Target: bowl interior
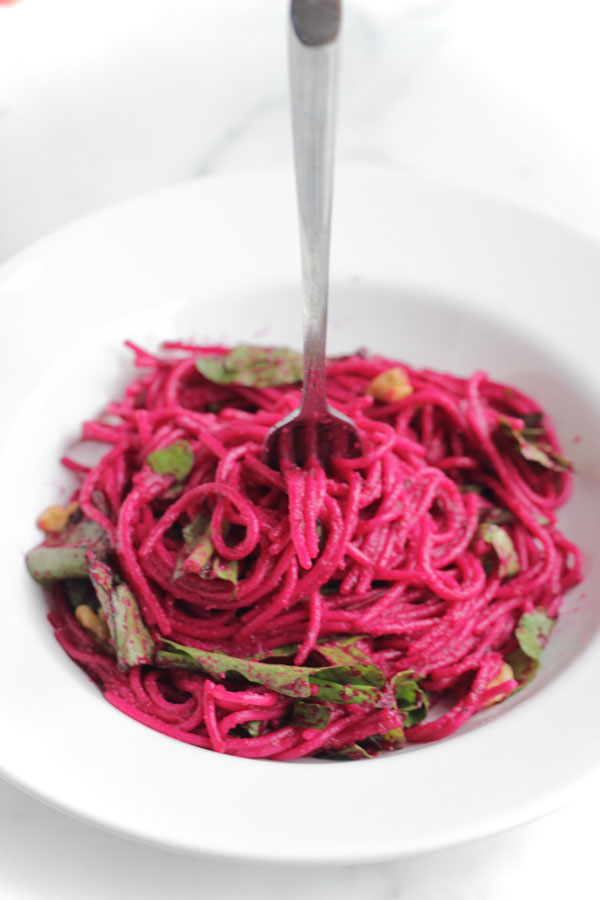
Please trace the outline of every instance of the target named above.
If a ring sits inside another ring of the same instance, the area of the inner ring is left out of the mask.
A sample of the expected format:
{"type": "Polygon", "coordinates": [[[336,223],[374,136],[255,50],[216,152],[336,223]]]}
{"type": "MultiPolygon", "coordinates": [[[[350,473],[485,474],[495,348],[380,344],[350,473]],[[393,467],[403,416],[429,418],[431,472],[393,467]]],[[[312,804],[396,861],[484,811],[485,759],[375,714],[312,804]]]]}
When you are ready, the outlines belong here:
{"type": "Polygon", "coordinates": [[[41,508],[65,497],[70,478],[57,461],[78,437],[81,421],[98,415],[135,375],[124,338],[154,349],[165,338],[299,345],[301,325],[296,216],[292,172],[206,178],[168,188],[74,223],[1,268],[0,313],[6,316],[1,364],[4,380],[0,465],[4,476],[0,542],[4,562],[1,604],[6,630],[0,662],[0,772],[23,788],[67,812],[120,833],[177,850],[264,861],[315,862],[367,862],[428,851],[496,832],[548,812],[568,798],[578,778],[598,765],[600,718],[589,689],[600,677],[597,544],[600,512],[600,373],[597,350],[600,255],[597,244],[561,226],[502,202],[383,170],[343,170],[337,174],[328,347],[331,355],[364,347],[414,364],[466,375],[478,369],[534,395],[552,417],[577,474],[573,498],[560,514],[561,527],[585,552],[585,581],[567,597],[537,678],[525,691],[479,716],[451,739],[360,763],[295,765],[226,757],[166,738],[117,712],[57,644],[46,620],[42,592],[26,573],[22,556],[40,538],[34,523],[41,508]]]}
{"type": "MultiPolygon", "coordinates": [[[[595,542],[600,530],[600,415],[597,401],[564,362],[552,356],[530,335],[517,333],[498,321],[465,309],[453,299],[385,286],[361,284],[333,284],[328,347],[332,355],[363,347],[413,364],[465,375],[484,368],[490,376],[520,388],[535,397],[552,418],[577,474],[573,495],[559,517],[564,532],[582,548],[586,559],[585,582],[566,597],[559,623],[546,650],[540,674],[525,691],[475,717],[453,739],[496,718],[508,715],[514,706],[529,701],[576,659],[597,633],[600,625],[600,607],[592,601],[598,592],[598,568],[591,565],[595,542]]],[[[249,339],[264,344],[299,345],[298,289],[278,284],[257,294],[224,296],[212,310],[208,327],[193,301],[170,306],[153,315],[112,322],[109,327],[65,354],[30,398],[18,421],[18,439],[7,445],[10,469],[28,473],[27,479],[15,479],[13,538],[17,552],[23,554],[40,539],[33,524],[41,508],[65,499],[76,482],[58,464],[59,457],[77,441],[81,422],[98,414],[109,400],[117,398],[134,375],[130,352],[121,344],[127,337],[156,350],[162,340],[176,337],[231,343],[249,339]]],[[[28,638],[42,644],[49,655],[44,677],[51,680],[54,669],[68,670],[80,690],[95,697],[96,689],[53,641],[39,587],[21,571],[17,576],[28,638]]],[[[427,746],[412,745],[409,752],[423,752],[427,746]]]]}

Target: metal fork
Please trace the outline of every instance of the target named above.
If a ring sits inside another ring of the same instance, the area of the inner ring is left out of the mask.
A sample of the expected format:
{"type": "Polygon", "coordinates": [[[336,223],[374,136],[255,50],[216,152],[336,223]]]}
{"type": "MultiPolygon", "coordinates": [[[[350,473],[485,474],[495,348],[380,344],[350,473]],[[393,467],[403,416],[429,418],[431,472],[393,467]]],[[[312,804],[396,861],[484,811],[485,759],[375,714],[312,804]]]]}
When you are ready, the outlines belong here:
{"type": "Polygon", "coordinates": [[[326,400],[325,367],[329,257],[333,184],[334,143],[338,57],[338,40],[341,18],[341,0],[292,0],[289,33],[289,53],[293,139],[300,232],[304,312],[304,375],[302,401],[299,408],[271,429],[266,439],[263,454],[269,465],[280,469],[286,462],[302,465],[315,458],[328,470],[332,457],[355,457],[361,454],[361,443],[357,427],[348,417],[330,408],[326,400]]]}

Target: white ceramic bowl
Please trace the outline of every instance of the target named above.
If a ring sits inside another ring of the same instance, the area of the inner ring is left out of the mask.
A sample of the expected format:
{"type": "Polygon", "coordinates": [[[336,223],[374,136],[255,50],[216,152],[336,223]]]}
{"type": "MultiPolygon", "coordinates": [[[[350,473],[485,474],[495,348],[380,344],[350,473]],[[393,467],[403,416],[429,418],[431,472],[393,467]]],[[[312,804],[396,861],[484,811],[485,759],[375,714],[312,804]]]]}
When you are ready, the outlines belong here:
{"type": "Polygon", "coordinates": [[[299,862],[371,861],[428,851],[483,836],[531,819],[563,803],[573,786],[600,760],[600,708],[593,698],[600,680],[598,539],[600,535],[600,367],[598,359],[600,248],[592,241],[557,224],[493,199],[406,179],[390,171],[347,170],[338,175],[334,219],[329,348],[334,353],[366,346],[411,362],[464,374],[480,368],[535,395],[552,415],[578,473],[576,491],[561,519],[565,532],[582,546],[586,557],[586,582],[568,596],[536,681],[522,693],[480,716],[449,740],[358,763],[279,763],[231,758],[178,743],[136,723],[112,708],[56,643],[46,619],[41,589],[26,576],[22,555],[38,539],[33,522],[40,508],[59,499],[69,481],[56,462],[85,419],[99,412],[133,374],[124,338],[153,347],[166,338],[300,344],[299,268],[292,173],[207,179],[180,185],[101,212],[64,229],[15,258],[0,270],[2,413],[2,565],[0,683],[0,768],[7,779],[64,811],[120,833],[171,848],[226,857],[299,862]]]}

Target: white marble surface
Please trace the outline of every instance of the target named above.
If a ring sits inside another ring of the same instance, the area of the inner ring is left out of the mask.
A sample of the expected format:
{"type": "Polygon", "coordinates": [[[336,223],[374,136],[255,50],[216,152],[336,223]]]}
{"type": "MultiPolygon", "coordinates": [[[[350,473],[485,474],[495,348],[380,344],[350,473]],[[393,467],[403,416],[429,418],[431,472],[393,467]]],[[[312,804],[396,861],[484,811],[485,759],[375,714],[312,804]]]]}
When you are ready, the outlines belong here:
{"type": "MultiPolygon", "coordinates": [[[[286,3],[281,0],[109,0],[94,4],[69,0],[24,0],[0,9],[0,168],[1,254],[7,256],[60,224],[87,211],[174,180],[217,171],[289,164],[291,151],[288,120],[284,20],[286,3]]],[[[347,0],[338,155],[340,162],[382,162],[505,194],[600,234],[600,118],[597,114],[600,62],[597,47],[600,13],[596,0],[347,0]]]]}
{"type": "Polygon", "coordinates": [[[0,782],[0,896],[5,900],[185,900],[198,897],[204,900],[523,900],[527,898],[594,900],[598,897],[596,808],[600,794],[600,778],[588,784],[589,796],[575,800],[567,809],[508,833],[454,849],[405,860],[352,867],[302,867],[254,865],[198,859],[157,850],[107,834],[55,812],[0,782]]]}
{"type": "MultiPolygon", "coordinates": [[[[0,258],[6,257],[65,222],[105,204],[193,175],[289,164],[291,153],[288,120],[283,0],[107,0],[94,4],[71,0],[26,0],[0,10],[0,258]]],[[[338,159],[343,162],[373,162],[425,173],[514,198],[600,236],[600,56],[597,51],[600,16],[597,0],[347,0],[338,159]]],[[[143,847],[75,822],[0,783],[0,895],[4,900],[186,897],[339,900],[507,900],[527,896],[595,898],[598,894],[595,854],[600,780],[589,781],[569,808],[543,820],[480,843],[412,860],[353,868],[309,869],[272,868],[197,860],[143,847]]]]}

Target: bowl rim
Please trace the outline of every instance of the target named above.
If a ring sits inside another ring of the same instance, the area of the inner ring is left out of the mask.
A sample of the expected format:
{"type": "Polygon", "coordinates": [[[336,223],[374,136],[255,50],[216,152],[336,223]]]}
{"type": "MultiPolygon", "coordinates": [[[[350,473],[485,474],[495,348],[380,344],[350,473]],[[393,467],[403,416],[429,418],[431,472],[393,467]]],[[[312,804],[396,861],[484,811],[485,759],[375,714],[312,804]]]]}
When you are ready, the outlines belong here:
{"type": "MultiPolygon", "coordinates": [[[[9,745],[0,748],[0,772],[9,781],[64,812],[127,837],[168,848],[217,857],[288,863],[331,863],[370,862],[427,852],[489,835],[540,816],[563,804],[584,777],[596,767],[600,745],[600,713],[588,723],[587,739],[574,748],[568,734],[556,735],[552,770],[497,773],[492,787],[486,766],[475,767],[495,745],[512,760],[542,754],[548,724],[562,704],[571,704],[575,688],[599,676],[597,640],[593,640],[560,678],[483,727],[405,755],[380,757],[360,766],[294,765],[294,786],[289,786],[291,766],[268,761],[235,759],[178,744],[126,718],[79,686],[68,693],[77,711],[93,706],[96,733],[106,728],[135,753],[155,753],[156,760],[181,767],[187,777],[195,768],[230,784],[256,804],[262,788],[272,809],[233,823],[224,812],[214,816],[214,827],[181,810],[193,792],[175,772],[170,779],[175,796],[168,796],[166,779],[154,786],[158,795],[154,808],[133,784],[136,767],[131,761],[117,774],[118,789],[105,780],[117,772],[118,756],[114,752],[102,772],[104,783],[93,790],[77,769],[55,770],[22,745],[27,731],[17,701],[0,692],[0,707],[10,732],[9,745]],[[402,797],[412,810],[413,824],[395,831],[393,814],[386,812],[390,833],[379,827],[358,841],[351,818],[354,801],[374,812],[368,800],[379,793],[380,815],[393,796],[402,810],[402,797]],[[301,825],[311,823],[315,793],[333,809],[337,835],[327,837],[326,822],[301,839],[300,825],[287,837],[278,824],[286,791],[301,825]],[[428,809],[417,813],[419,795],[416,785],[428,782],[433,785],[428,809]],[[391,778],[398,771],[404,776],[404,791],[391,778]]],[[[405,216],[427,209],[417,228],[422,237],[426,223],[437,219],[444,238],[456,227],[455,243],[464,254],[475,237],[492,260],[520,259],[529,284],[547,284],[553,273],[538,271],[545,261],[561,280],[570,271],[578,284],[585,275],[586,291],[570,301],[582,318],[578,327],[588,332],[598,317],[587,301],[600,286],[600,247],[588,237],[538,214],[488,196],[383,170],[353,169],[337,173],[342,210],[375,208],[393,226],[399,207],[405,216]],[[516,250],[525,245],[531,255],[524,260],[516,250]],[[497,246],[486,245],[492,235],[497,246]]],[[[196,204],[201,203],[208,217],[218,202],[230,211],[242,202],[247,210],[260,201],[267,214],[280,217],[286,236],[295,232],[294,214],[284,207],[293,197],[289,171],[257,174],[213,177],[177,185],[92,214],[40,241],[0,267],[0,301],[13,299],[15,282],[33,266],[42,269],[42,280],[20,290],[27,302],[40,303],[45,285],[60,286],[66,258],[78,250],[83,254],[75,278],[85,283],[84,262],[108,251],[121,266],[127,266],[106,234],[121,236],[148,215],[153,223],[152,240],[160,233],[160,217],[171,227],[175,218],[198,227],[196,204]]],[[[383,235],[382,245],[350,264],[337,249],[332,260],[332,282],[346,286],[359,276],[376,290],[385,285],[428,289],[437,296],[459,296],[465,314],[482,309],[488,317],[514,328],[519,321],[532,328],[536,320],[513,299],[500,309],[496,304],[507,283],[486,291],[484,266],[468,276],[461,270],[452,281],[453,264],[439,235],[430,236],[432,257],[443,259],[437,272],[426,272],[424,255],[409,265],[396,259],[383,235]]],[[[596,402],[600,379],[591,337],[578,341],[556,327],[542,327],[541,342],[551,355],[558,353],[596,402]]],[[[4,440],[0,458],[10,458],[10,436],[26,429],[30,410],[39,408],[65,376],[65,367],[75,359],[85,361],[86,343],[79,339],[67,360],[56,361],[39,384],[20,400],[14,421],[4,440]]],[[[289,268],[296,251],[294,244],[262,284],[293,283],[296,269],[289,268]]],[[[152,317],[165,321],[179,305],[160,284],[153,295],[152,317]]],[[[45,749],[74,763],[66,736],[51,730],[45,734],[45,749]]],[[[113,309],[97,340],[112,341],[128,319],[113,309]]],[[[341,228],[336,246],[357,246],[361,228],[356,224],[348,233],[341,228]]],[[[249,238],[247,211],[236,231],[254,246],[260,237],[249,238]]],[[[261,272],[255,265],[245,288],[261,288],[261,272]]],[[[59,674],[61,687],[77,681],[67,669],[59,674]]],[[[560,310],[561,284],[549,304],[560,310]]],[[[43,645],[43,659],[52,657],[50,640],[43,645]]],[[[5,522],[3,546],[12,546],[5,522]]],[[[228,290],[236,290],[236,279],[230,275],[228,290]]],[[[202,237],[210,241],[210,230],[205,223],[202,237]]],[[[140,308],[130,314],[138,322],[140,308]]]]}

